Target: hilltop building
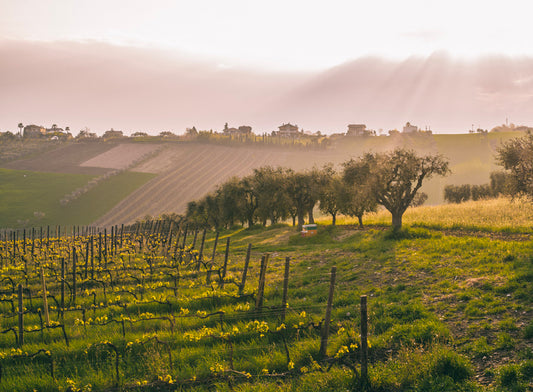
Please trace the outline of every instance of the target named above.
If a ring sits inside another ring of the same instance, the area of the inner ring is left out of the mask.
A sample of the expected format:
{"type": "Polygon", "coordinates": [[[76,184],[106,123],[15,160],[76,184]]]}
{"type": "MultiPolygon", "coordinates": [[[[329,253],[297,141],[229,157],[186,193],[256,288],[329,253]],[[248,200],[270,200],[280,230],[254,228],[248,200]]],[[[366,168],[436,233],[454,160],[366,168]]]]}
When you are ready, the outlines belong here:
{"type": "Polygon", "coordinates": [[[40,137],[46,134],[47,130],[43,127],[32,124],[24,127],[23,132],[23,136],[26,137],[40,137]]]}
{"type": "Polygon", "coordinates": [[[112,127],[111,129],[107,131],[103,134],[103,138],[105,139],[116,138],[121,138],[124,136],[123,132],[118,130],[114,130],[112,127]]]}
{"type": "Polygon", "coordinates": [[[278,127],[279,131],[276,134],[282,137],[299,137],[300,134],[299,129],[297,125],[292,125],[291,123],[287,123],[282,125],[278,127]]]}
{"type": "Polygon", "coordinates": [[[227,122],[223,131],[224,136],[225,135],[250,135],[252,132],[252,127],[250,126],[239,126],[238,128],[234,128],[234,127],[229,128],[227,122]]]}
{"type": "Polygon", "coordinates": [[[364,124],[349,124],[346,136],[361,136],[366,134],[366,125],[364,124]]]}
{"type": "Polygon", "coordinates": [[[414,133],[418,132],[418,127],[413,125],[412,126],[410,122],[407,122],[405,126],[403,128],[403,133],[414,133]]]}

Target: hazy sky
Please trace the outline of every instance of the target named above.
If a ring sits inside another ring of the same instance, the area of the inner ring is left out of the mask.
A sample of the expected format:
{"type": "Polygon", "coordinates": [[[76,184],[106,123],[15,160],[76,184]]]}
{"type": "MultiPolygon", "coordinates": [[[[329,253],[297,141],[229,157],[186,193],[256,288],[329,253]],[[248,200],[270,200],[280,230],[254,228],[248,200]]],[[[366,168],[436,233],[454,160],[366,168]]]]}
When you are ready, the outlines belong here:
{"type": "Polygon", "coordinates": [[[244,0],[43,0],[0,0],[0,38],[53,41],[58,40],[95,40],[114,43],[175,49],[190,54],[218,60],[221,66],[247,65],[280,69],[313,70],[322,69],[364,56],[375,55],[396,59],[404,59],[412,55],[427,55],[437,51],[445,50],[453,55],[472,56],[488,53],[509,54],[533,54],[531,42],[531,2],[527,0],[494,1],[490,0],[364,0],[272,0],[266,1],[244,0]]]}
{"type": "Polygon", "coordinates": [[[113,127],[127,132],[171,130],[180,133],[187,127],[220,130],[227,121],[231,126],[252,125],[255,132],[272,131],[285,122],[296,123],[307,130],[328,132],[345,131],[347,123],[365,123],[373,129],[399,128],[408,121],[420,126],[431,126],[435,132],[464,132],[473,126],[487,128],[503,123],[508,116],[512,122],[533,124],[533,76],[530,13],[530,1],[406,0],[339,1],[289,0],[194,0],[180,1],[158,0],[0,0],[0,131],[15,130],[17,123],[68,126],[76,133],[85,125],[99,133],[113,127]]]}

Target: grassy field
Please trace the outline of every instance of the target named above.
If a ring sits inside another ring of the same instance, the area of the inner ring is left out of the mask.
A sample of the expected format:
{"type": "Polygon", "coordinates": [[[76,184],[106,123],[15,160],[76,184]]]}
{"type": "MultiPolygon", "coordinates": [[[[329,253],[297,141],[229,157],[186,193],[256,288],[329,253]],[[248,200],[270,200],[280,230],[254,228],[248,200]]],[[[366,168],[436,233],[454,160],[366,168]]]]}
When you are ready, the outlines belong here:
{"type": "MultiPolygon", "coordinates": [[[[408,225],[420,227],[442,229],[461,229],[475,231],[518,233],[530,234],[533,230],[533,206],[530,200],[521,198],[513,199],[503,197],[481,201],[470,201],[459,204],[449,204],[437,206],[424,206],[416,208],[409,208],[404,215],[403,222],[408,225]]],[[[377,213],[368,214],[364,219],[364,223],[372,225],[391,225],[391,216],[389,212],[383,209],[377,213]]],[[[339,217],[339,224],[357,224],[355,219],[347,217],[339,217]]],[[[320,221],[326,225],[331,219],[323,216],[320,221]]]]}
{"type": "Polygon", "coordinates": [[[66,206],[62,206],[59,202],[63,196],[86,184],[93,176],[80,174],[52,173],[0,169],[0,227],[5,228],[9,227],[13,228],[50,225],[88,225],[106,212],[131,192],[153,177],[152,174],[128,172],[122,173],[103,182],[66,206]]]}
{"type": "MultiPolygon", "coordinates": [[[[515,216],[519,230],[507,230],[510,221],[503,215],[514,205],[503,199],[494,202],[467,203],[448,210],[411,209],[405,220],[413,225],[394,235],[378,217],[366,219],[374,224],[362,230],[352,224],[333,227],[321,223],[317,237],[302,238],[290,226],[235,228],[220,233],[215,259],[210,259],[215,241],[215,233],[208,233],[204,249],[204,264],[195,263],[200,248],[200,234],[193,250],[193,236],[190,232],[187,240],[185,257],[170,251],[166,257],[163,242],[167,235],[127,238],[108,261],[95,260],[95,280],[91,280],[90,263],[84,263],[87,238],[52,240],[53,249],[48,258],[45,251],[33,259],[45,266],[48,290],[59,299],[59,258],[66,256],[73,245],[79,248],[77,304],[67,294],[67,310],[64,322],[57,312],[57,303],[53,303],[52,320],[64,323],[71,344],[67,347],[60,329],[38,333],[42,301],[34,296],[32,304],[26,303],[29,334],[22,353],[13,348],[13,333],[0,334],[0,359],[4,370],[0,390],[65,391],[69,385],[84,391],[194,390],[195,391],[359,391],[360,295],[367,295],[369,312],[369,391],[527,391],[533,388],[533,244],[528,229],[533,223],[528,209],[515,216]],[[323,323],[332,267],[337,269],[327,357],[319,357],[320,324],[323,323]],[[260,257],[269,252],[263,311],[255,311],[260,257]],[[290,257],[287,317],[284,323],[280,318],[285,257],[290,257]],[[242,296],[233,282],[240,282],[248,243],[253,245],[247,284],[242,296]],[[26,358],[29,354],[48,349],[55,362],[55,378],[51,377],[46,356],[35,363],[26,358]],[[228,271],[224,289],[218,286],[227,238],[231,238],[228,271]],[[478,215],[480,210],[490,214],[490,224],[483,218],[452,222],[458,218],[478,215]],[[210,284],[206,282],[210,262],[213,262],[210,284]],[[424,225],[421,216],[431,216],[432,221],[424,225]],[[84,265],[89,265],[88,278],[84,277],[84,265]]],[[[22,264],[21,258],[6,263],[5,255],[12,243],[0,244],[0,256],[4,259],[1,274],[23,284],[36,294],[40,290],[40,276],[31,264],[22,264]]],[[[1,303],[0,324],[3,330],[16,326],[16,319],[7,295],[1,303]]],[[[12,287],[8,278],[0,281],[1,292],[9,293],[12,287]]]]}

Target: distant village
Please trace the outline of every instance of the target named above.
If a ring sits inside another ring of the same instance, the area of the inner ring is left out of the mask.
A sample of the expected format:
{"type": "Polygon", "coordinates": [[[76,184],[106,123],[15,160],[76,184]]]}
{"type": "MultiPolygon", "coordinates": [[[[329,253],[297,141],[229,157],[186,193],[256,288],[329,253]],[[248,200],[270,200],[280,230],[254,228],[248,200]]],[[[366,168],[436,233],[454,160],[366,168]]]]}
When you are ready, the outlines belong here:
{"type": "MultiPolygon", "coordinates": [[[[112,128],[104,132],[101,137],[87,128],[81,130],[74,137],[69,127],[62,128],[54,124],[49,128],[33,124],[28,125],[18,124],[19,132],[0,132],[0,139],[14,139],[18,138],[31,139],[65,140],[76,139],[88,140],[126,138],[139,138],[148,137],[175,138],[180,137],[190,139],[202,136],[220,136],[237,139],[242,139],[265,136],[287,139],[297,139],[318,137],[322,138],[327,137],[332,138],[345,136],[350,137],[391,136],[402,134],[412,134],[431,135],[433,131],[428,127],[421,129],[408,121],[400,130],[393,129],[385,133],[381,130],[377,132],[367,128],[365,124],[348,124],[345,132],[328,135],[324,135],[320,131],[314,132],[305,131],[296,125],[289,122],[281,125],[274,132],[257,134],[252,132],[252,126],[243,125],[236,127],[229,127],[227,122],[220,131],[198,131],[195,127],[187,128],[184,134],[178,134],[168,131],[161,132],[157,135],[146,132],[135,132],[128,135],[121,131],[112,128]]],[[[517,131],[533,131],[533,128],[525,126],[516,126],[512,124],[505,124],[493,128],[490,132],[517,131]]],[[[487,133],[490,131],[479,128],[474,131],[473,127],[467,133],[487,133]]]]}

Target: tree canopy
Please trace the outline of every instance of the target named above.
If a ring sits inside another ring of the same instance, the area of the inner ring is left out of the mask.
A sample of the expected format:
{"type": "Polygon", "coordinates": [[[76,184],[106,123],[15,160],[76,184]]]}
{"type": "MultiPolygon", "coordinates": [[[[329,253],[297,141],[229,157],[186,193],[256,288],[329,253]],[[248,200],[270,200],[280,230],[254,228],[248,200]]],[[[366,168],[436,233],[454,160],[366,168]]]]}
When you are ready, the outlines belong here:
{"type": "Polygon", "coordinates": [[[508,172],[510,176],[508,184],[509,190],[512,194],[523,194],[533,197],[533,134],[529,131],[524,137],[513,139],[503,143],[499,148],[496,157],[499,164],[508,172]]]}
{"type": "Polygon", "coordinates": [[[435,175],[446,176],[450,171],[448,161],[441,155],[418,156],[413,150],[398,148],[391,152],[379,153],[367,153],[362,157],[360,165],[368,169],[368,184],[377,202],[385,207],[392,215],[392,225],[394,230],[400,229],[402,225],[402,216],[413,200],[424,181],[435,175]]]}

